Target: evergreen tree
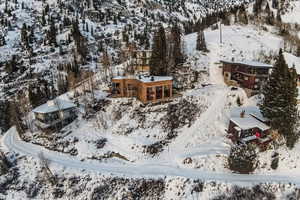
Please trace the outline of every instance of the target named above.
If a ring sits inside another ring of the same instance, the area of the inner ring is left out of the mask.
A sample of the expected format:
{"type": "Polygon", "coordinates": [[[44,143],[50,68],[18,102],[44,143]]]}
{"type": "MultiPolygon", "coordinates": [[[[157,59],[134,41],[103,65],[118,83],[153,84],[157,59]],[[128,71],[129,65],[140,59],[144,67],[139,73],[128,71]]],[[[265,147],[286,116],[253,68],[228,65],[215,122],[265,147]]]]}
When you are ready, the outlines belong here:
{"type": "Polygon", "coordinates": [[[294,145],[298,138],[298,136],[295,131],[295,127],[297,119],[297,99],[296,101],[297,93],[297,81],[296,83],[297,76],[295,70],[289,70],[283,56],[282,49],[280,49],[279,54],[269,79],[262,92],[264,96],[264,98],[260,107],[264,116],[269,119],[271,124],[272,128],[278,130],[279,133],[283,135],[286,140],[286,143],[289,148],[293,148],[294,145]]]}
{"type": "Polygon", "coordinates": [[[255,2],[253,6],[253,11],[255,15],[259,14],[261,11],[262,4],[262,0],[255,0],[255,2]]]}
{"type": "Polygon", "coordinates": [[[25,23],[23,23],[23,25],[21,29],[21,40],[23,43],[26,39],[27,41],[27,27],[25,23]]]}
{"type": "Polygon", "coordinates": [[[6,45],[5,37],[4,36],[0,36],[0,47],[6,45]]]}
{"type": "Polygon", "coordinates": [[[174,43],[174,48],[172,54],[173,52],[174,62],[175,66],[184,62],[184,56],[182,50],[181,32],[181,31],[177,24],[174,26],[173,26],[171,31],[173,43],[174,43]]]}
{"type": "Polygon", "coordinates": [[[272,8],[274,9],[278,9],[278,4],[279,6],[278,0],[272,0],[272,8]]]}
{"type": "Polygon", "coordinates": [[[270,8],[268,1],[265,8],[265,12],[269,15],[271,11],[270,8]]]}
{"type": "Polygon", "coordinates": [[[16,126],[16,128],[21,138],[24,131],[24,127],[22,123],[21,114],[17,106],[16,107],[16,102],[10,102],[9,105],[9,109],[10,123],[11,125],[16,126]]]}
{"type": "Polygon", "coordinates": [[[266,23],[270,25],[274,25],[274,13],[273,12],[269,12],[269,13],[266,19],[266,23]]]}
{"type": "Polygon", "coordinates": [[[277,22],[279,22],[279,24],[282,20],[281,19],[280,11],[278,9],[276,17],[277,22]]]}
{"type": "Polygon", "coordinates": [[[89,32],[89,25],[86,21],[85,26],[85,31],[88,32],[89,32]]]}
{"type": "Polygon", "coordinates": [[[152,49],[152,55],[150,61],[150,74],[153,75],[158,76],[162,76],[167,75],[167,51],[166,38],[165,31],[162,25],[161,24],[157,32],[155,33],[154,38],[152,49]]]}
{"type": "Polygon", "coordinates": [[[76,22],[75,20],[72,24],[72,35],[75,41],[78,41],[82,35],[81,34],[79,27],[78,23],[79,25],[79,23],[77,19],[76,18],[76,22]]]}
{"type": "Polygon", "coordinates": [[[249,144],[250,145],[241,145],[232,147],[229,155],[228,160],[229,169],[234,170],[232,171],[237,172],[243,174],[248,174],[254,171],[257,165],[257,158],[256,151],[253,145],[249,144]]]}
{"type": "Polygon", "coordinates": [[[11,73],[16,72],[18,68],[17,67],[16,57],[17,56],[13,55],[11,60],[6,62],[5,66],[5,70],[7,73],[11,73]]]}
{"type": "Polygon", "coordinates": [[[10,122],[9,113],[9,104],[8,100],[4,100],[0,99],[0,133],[2,130],[2,133],[7,131],[10,127],[11,126],[10,122]]]}
{"type": "Polygon", "coordinates": [[[298,44],[296,54],[297,57],[300,57],[300,44],[298,44]]]}
{"type": "Polygon", "coordinates": [[[45,26],[46,24],[45,12],[43,10],[41,21],[42,26],[45,26]]]}
{"type": "Polygon", "coordinates": [[[30,28],[29,38],[28,39],[29,43],[33,43],[35,39],[34,32],[34,28],[32,25],[30,28]]]}
{"type": "Polygon", "coordinates": [[[205,36],[204,35],[204,31],[201,29],[200,29],[197,36],[196,50],[201,51],[207,52],[208,50],[206,46],[205,36]]]}
{"type": "Polygon", "coordinates": [[[54,20],[51,20],[50,28],[48,32],[48,36],[49,44],[54,45],[56,48],[57,44],[56,38],[57,32],[57,30],[54,23],[54,20]]]}

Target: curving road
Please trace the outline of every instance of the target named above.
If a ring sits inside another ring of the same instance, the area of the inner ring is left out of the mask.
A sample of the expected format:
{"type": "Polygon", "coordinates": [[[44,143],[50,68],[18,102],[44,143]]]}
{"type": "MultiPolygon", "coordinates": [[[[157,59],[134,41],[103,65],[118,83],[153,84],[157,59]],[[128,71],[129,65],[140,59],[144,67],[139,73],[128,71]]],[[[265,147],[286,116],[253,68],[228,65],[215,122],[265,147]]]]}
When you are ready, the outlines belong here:
{"type": "Polygon", "coordinates": [[[289,183],[293,183],[300,186],[300,175],[251,175],[244,175],[225,173],[216,173],[192,169],[177,168],[172,166],[165,165],[145,164],[128,164],[124,165],[118,164],[108,164],[92,162],[81,161],[74,157],[59,153],[47,150],[37,145],[25,142],[21,140],[16,132],[15,128],[11,128],[2,139],[2,145],[6,150],[15,152],[20,154],[37,158],[39,153],[43,152],[44,156],[53,163],[60,165],[66,168],[71,168],[80,170],[84,170],[102,173],[112,173],[118,175],[123,175],[131,177],[162,177],[166,176],[183,177],[196,179],[221,181],[242,184],[268,182],[289,183]]]}

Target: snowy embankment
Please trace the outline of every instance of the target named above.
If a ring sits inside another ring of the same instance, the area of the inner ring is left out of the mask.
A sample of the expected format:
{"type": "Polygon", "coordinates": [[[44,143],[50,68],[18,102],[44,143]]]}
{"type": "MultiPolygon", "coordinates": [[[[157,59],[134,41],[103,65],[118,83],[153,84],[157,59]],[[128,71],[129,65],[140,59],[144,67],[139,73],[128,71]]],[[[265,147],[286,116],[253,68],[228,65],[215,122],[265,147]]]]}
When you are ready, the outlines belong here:
{"type": "Polygon", "coordinates": [[[20,140],[15,128],[11,128],[5,135],[2,141],[2,145],[7,149],[5,150],[13,151],[22,155],[30,156],[37,158],[42,151],[46,159],[49,159],[52,164],[74,169],[79,170],[85,170],[104,173],[105,174],[113,173],[119,175],[125,175],[131,177],[142,177],[155,178],[168,176],[171,177],[183,177],[210,181],[211,180],[237,183],[240,185],[248,185],[251,183],[269,183],[273,182],[282,183],[293,183],[300,186],[300,173],[291,175],[290,174],[282,175],[243,175],[227,173],[214,173],[191,169],[182,169],[166,165],[161,165],[151,164],[143,165],[127,164],[122,166],[111,164],[105,164],[89,163],[83,162],[75,158],[58,153],[52,152],[44,149],[39,146],[27,143],[20,140]]]}
{"type": "Polygon", "coordinates": [[[283,22],[287,23],[291,23],[300,24],[300,1],[290,1],[290,5],[287,11],[287,12],[283,13],[285,14],[281,16],[283,22]]]}

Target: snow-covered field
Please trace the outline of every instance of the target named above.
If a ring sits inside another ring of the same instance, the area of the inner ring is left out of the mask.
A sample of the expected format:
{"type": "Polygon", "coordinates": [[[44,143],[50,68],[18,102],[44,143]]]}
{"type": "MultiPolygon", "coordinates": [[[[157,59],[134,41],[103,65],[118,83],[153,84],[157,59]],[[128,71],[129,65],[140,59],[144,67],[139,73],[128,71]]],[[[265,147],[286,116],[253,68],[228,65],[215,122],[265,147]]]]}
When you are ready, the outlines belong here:
{"type": "Polygon", "coordinates": [[[285,13],[282,17],[282,21],[287,23],[291,23],[300,24],[300,2],[298,1],[290,1],[290,5],[291,4],[289,8],[288,12],[285,13]]]}

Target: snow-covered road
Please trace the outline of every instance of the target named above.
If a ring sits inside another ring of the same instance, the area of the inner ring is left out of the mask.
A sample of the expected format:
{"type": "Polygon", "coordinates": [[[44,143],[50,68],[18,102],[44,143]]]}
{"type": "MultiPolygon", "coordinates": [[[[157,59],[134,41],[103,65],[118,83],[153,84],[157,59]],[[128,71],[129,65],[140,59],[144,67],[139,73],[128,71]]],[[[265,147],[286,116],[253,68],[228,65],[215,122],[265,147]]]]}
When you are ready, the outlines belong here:
{"type": "Polygon", "coordinates": [[[73,157],[60,153],[47,150],[37,145],[25,142],[21,140],[16,132],[15,128],[11,128],[1,140],[2,145],[6,150],[15,152],[20,154],[37,158],[39,153],[43,152],[44,156],[51,161],[52,164],[60,165],[66,168],[70,168],[80,170],[84,170],[102,173],[111,173],[117,175],[124,175],[132,177],[162,177],[166,176],[173,177],[183,177],[196,179],[220,181],[235,183],[242,185],[247,185],[250,183],[272,182],[289,183],[293,183],[300,186],[300,174],[272,175],[244,175],[225,173],[216,173],[192,169],[178,168],[166,165],[144,164],[128,164],[124,165],[116,164],[106,164],[102,163],[81,161],[75,157],[73,157]]]}

